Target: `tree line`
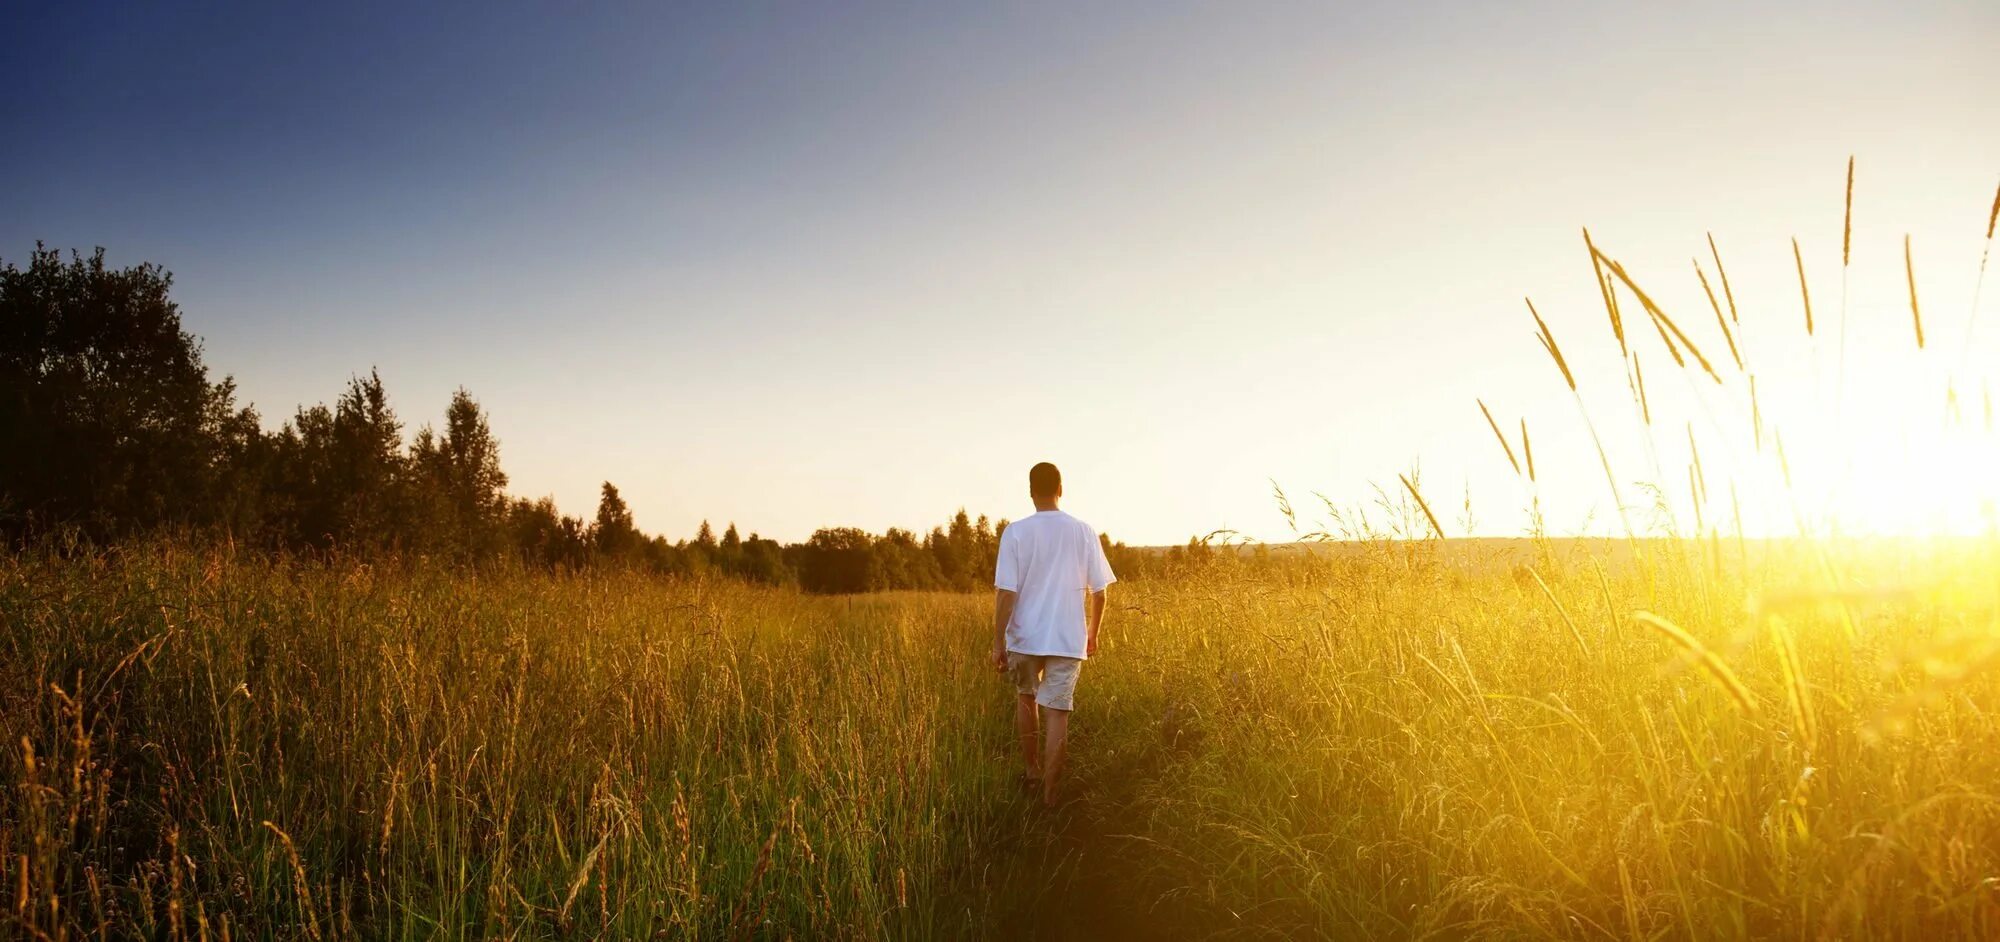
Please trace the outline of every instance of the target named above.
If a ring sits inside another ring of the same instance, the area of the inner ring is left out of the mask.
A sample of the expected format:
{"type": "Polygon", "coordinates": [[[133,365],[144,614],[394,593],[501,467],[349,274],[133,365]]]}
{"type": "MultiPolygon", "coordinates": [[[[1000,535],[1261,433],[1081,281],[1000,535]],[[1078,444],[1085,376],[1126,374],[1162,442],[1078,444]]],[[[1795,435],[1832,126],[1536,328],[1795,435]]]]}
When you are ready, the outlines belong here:
{"type": "MultiPolygon", "coordinates": [[[[463,388],[453,394],[439,423],[405,429],[377,372],[352,378],[332,403],[301,407],[271,432],[253,406],[237,404],[233,379],[211,380],[198,340],[183,328],[169,273],[152,263],[119,269],[106,265],[103,249],[68,257],[38,243],[26,266],[0,263],[0,535],[16,548],[61,533],[101,543],[168,529],[216,534],[273,551],[442,557],[470,564],[507,559],[554,568],[612,566],[688,576],[717,575],[826,593],[918,589],[972,590],[989,586],[1003,521],[964,512],[923,535],[895,527],[878,536],[855,528],[822,528],[804,543],[783,544],[729,525],[719,537],[706,521],[690,540],[643,533],[615,484],[604,482],[591,519],[562,514],[551,499],[509,496],[498,442],[479,403],[463,388]]],[[[1149,554],[1105,540],[1115,568],[1126,576],[1151,564],[1149,554]]]]}

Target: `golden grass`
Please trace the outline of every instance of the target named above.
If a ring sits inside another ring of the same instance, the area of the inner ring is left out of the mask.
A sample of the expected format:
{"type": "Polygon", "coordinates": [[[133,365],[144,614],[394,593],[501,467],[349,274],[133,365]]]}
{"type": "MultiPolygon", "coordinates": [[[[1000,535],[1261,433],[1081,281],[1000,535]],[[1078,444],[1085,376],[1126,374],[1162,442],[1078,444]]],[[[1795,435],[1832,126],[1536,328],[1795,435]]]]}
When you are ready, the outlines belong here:
{"type": "Polygon", "coordinates": [[[1257,564],[1230,558],[1120,585],[1103,650],[1079,691],[1074,782],[1084,801],[1054,820],[1038,816],[1013,786],[1007,688],[980,664],[990,601],[980,596],[904,594],[846,599],[610,574],[462,573],[422,565],[273,563],[168,546],[0,564],[0,735],[19,746],[0,756],[0,934],[182,938],[291,936],[354,937],[1015,937],[1114,904],[1130,931],[1159,936],[1660,938],[1703,926],[1746,937],[1989,937],[2000,928],[2000,900],[1980,887],[2000,865],[2000,806],[1971,796],[2000,775],[2000,672],[1993,665],[1995,543],[1885,546],[1841,563],[1857,580],[1929,572],[1925,592],[1867,596],[1851,643],[1834,606],[1797,594],[1769,630],[1743,639],[1744,599],[1815,585],[1818,564],[1804,545],[1754,542],[1713,571],[1673,540],[1633,553],[1610,543],[1545,541],[1495,549],[1433,540],[1361,542],[1257,564]],[[1897,821],[1894,853],[1872,854],[1847,836],[1897,821]]]}

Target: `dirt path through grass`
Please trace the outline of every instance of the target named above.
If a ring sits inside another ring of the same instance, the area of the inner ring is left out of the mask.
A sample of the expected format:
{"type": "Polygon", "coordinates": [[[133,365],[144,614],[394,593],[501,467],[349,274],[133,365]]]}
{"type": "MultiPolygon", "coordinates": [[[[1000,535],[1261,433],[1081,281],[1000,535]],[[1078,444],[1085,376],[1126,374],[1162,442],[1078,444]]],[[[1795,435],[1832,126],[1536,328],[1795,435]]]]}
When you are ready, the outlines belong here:
{"type": "Polygon", "coordinates": [[[1158,786],[1161,755],[1123,741],[1115,748],[1079,737],[1072,758],[1074,769],[1061,806],[1051,811],[1039,806],[1039,797],[1024,790],[1012,798],[1007,813],[1018,817],[1019,827],[985,864],[981,892],[995,904],[984,928],[989,937],[1052,940],[1105,940],[1183,938],[1213,933],[1213,914],[1199,913],[1165,877],[1167,870],[1156,865],[1160,849],[1147,840],[1143,797],[1158,786]]]}

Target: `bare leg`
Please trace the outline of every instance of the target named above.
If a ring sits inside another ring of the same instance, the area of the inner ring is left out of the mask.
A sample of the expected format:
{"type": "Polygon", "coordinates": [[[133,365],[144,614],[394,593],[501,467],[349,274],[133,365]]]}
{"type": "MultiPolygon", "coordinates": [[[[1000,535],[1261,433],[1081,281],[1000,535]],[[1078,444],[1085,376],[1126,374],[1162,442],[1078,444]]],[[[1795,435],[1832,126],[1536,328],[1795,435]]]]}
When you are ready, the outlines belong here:
{"type": "Polygon", "coordinates": [[[1017,695],[1016,722],[1018,737],[1028,777],[1032,779],[1042,776],[1042,758],[1037,739],[1037,706],[1033,694],[1017,695]]]}
{"type": "Polygon", "coordinates": [[[1064,765],[1066,753],[1067,728],[1070,711],[1050,708],[1044,708],[1045,739],[1042,761],[1044,796],[1044,806],[1054,806],[1058,780],[1064,765]]]}

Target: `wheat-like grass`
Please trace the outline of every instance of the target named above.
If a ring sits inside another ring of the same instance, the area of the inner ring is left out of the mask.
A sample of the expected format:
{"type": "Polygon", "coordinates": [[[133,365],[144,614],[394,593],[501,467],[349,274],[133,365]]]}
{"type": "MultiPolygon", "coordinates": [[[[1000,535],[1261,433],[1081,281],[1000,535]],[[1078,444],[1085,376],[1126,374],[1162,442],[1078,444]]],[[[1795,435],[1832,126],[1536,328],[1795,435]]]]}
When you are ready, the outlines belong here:
{"type": "MultiPolygon", "coordinates": [[[[1723,380],[1699,349],[1652,298],[1642,290],[1617,261],[1606,258],[1605,262],[1612,273],[1632,291],[1658,327],[1663,325],[1662,336],[1665,341],[1667,331],[1671,331],[1672,337],[1694,357],[1704,371],[1719,385],[1723,380]]],[[[1674,341],[1666,341],[1678,364],[1684,367],[1685,363],[1674,349],[1674,341]]]]}
{"type": "Polygon", "coordinates": [[[1759,713],[1758,704],[1733,670],[1705,644],[1669,620],[1648,611],[1640,610],[1633,613],[1634,619],[1669,640],[1719,688],[1725,692],[1743,714],[1752,715],[1759,713]]]}

